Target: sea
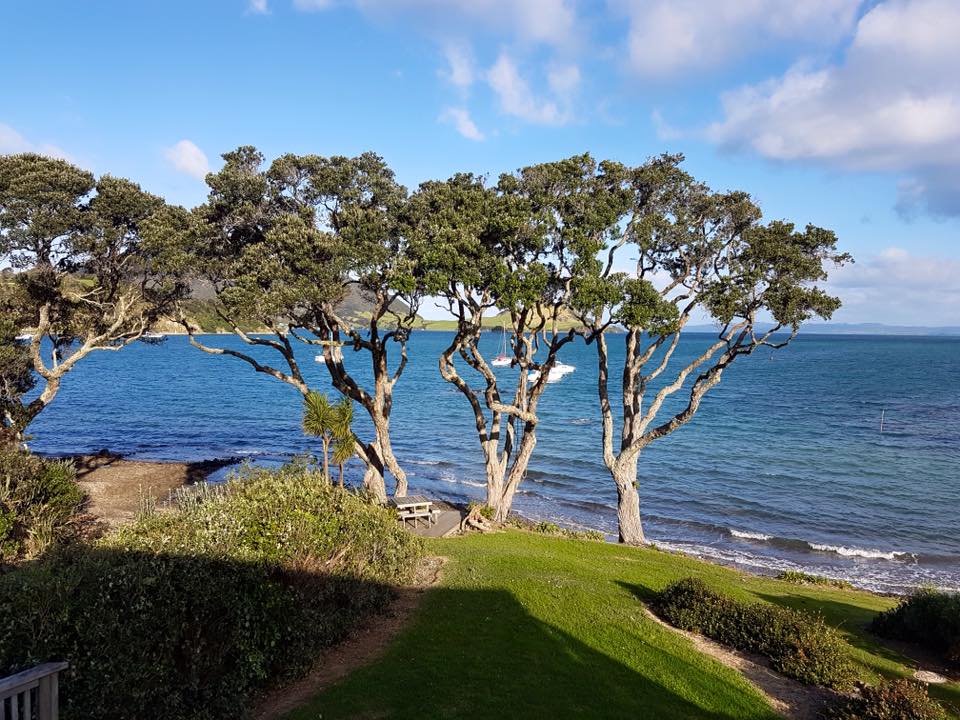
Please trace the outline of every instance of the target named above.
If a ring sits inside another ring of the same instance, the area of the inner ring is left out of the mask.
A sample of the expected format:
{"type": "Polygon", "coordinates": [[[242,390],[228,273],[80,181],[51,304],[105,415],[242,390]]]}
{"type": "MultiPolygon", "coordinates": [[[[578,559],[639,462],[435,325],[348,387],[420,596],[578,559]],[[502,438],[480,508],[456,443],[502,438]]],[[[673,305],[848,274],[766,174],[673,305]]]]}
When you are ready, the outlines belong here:
{"type": "MultiPolygon", "coordinates": [[[[801,335],[787,349],[764,349],[734,362],[690,423],[642,451],[638,478],[646,536],[658,546],[761,573],[797,570],[843,579],[878,592],[901,593],[922,585],[960,590],[960,338],[801,335]]],[[[207,355],[191,346],[184,336],[170,336],[159,344],[138,343],[119,352],[94,353],[67,375],[58,398],[30,427],[33,450],[56,455],[94,452],[105,448],[133,459],[183,462],[225,457],[271,466],[317,450],[319,443],[301,432],[301,398],[294,389],[233,358],[207,355]]],[[[541,401],[537,447],[514,505],[519,514],[572,528],[597,529],[616,539],[616,489],[602,462],[595,347],[578,340],[565,347],[560,358],[577,369],[549,387],[541,401]]],[[[465,399],[439,376],[438,358],[452,334],[414,331],[409,346],[409,364],[396,386],[391,426],[395,451],[410,480],[411,492],[463,502],[483,498],[483,463],[472,416],[465,399]]],[[[332,392],[324,364],[313,359],[317,349],[300,345],[297,356],[309,381],[319,390],[332,392]]],[[[674,361],[692,358],[715,338],[707,334],[691,334],[682,341],[674,361]]],[[[347,351],[346,365],[362,384],[371,378],[368,355],[347,351]]],[[[609,335],[614,378],[623,361],[624,335],[609,335]]],[[[239,337],[206,336],[210,345],[246,349],[239,337]]],[[[499,334],[493,332],[481,341],[491,357],[498,352],[499,334]]],[[[674,413],[685,401],[686,386],[662,410],[674,413]]],[[[357,407],[357,431],[368,437],[371,425],[357,407]]],[[[348,467],[348,478],[357,483],[363,470],[355,460],[348,467]]],[[[516,369],[498,369],[507,388],[515,381],[516,369]]],[[[234,470],[224,470],[210,479],[217,482],[234,470]]],[[[269,352],[259,348],[253,354],[267,360],[269,352]]]]}

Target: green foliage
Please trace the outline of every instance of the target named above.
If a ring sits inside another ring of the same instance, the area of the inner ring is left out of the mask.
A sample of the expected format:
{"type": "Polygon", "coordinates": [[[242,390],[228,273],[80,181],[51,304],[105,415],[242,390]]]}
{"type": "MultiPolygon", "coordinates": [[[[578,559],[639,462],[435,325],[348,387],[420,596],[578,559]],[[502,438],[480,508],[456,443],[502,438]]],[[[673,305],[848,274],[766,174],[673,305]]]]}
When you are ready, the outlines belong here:
{"type": "Polygon", "coordinates": [[[853,686],[855,674],[849,655],[850,648],[838,633],[826,625],[821,617],[764,603],[742,603],[713,591],[699,578],[687,578],[670,585],[658,594],[654,603],[655,611],[670,623],[682,629],[700,633],[729,646],[762,654],[770,658],[773,669],[807,684],[815,684],[845,691],[853,686]]]}
{"type": "MultiPolygon", "coordinates": [[[[44,393],[27,404],[21,403],[18,391],[4,390],[3,403],[14,410],[5,416],[5,433],[19,439],[27,425],[54,398],[63,377],[81,359],[94,350],[118,348],[137,339],[187,291],[183,279],[164,262],[166,244],[149,240],[143,236],[152,219],[166,208],[163,200],[125,179],[103,175],[99,179],[65,161],[26,153],[0,156],[0,265],[13,269],[0,280],[0,304],[7,318],[20,327],[28,327],[45,340],[43,352],[51,354],[45,364],[39,352],[31,356],[31,369],[43,377],[44,393]]],[[[0,327],[0,345],[12,329],[0,327]]]]}
{"type": "Polygon", "coordinates": [[[320,437],[323,444],[323,471],[326,481],[331,482],[329,467],[331,460],[340,467],[340,485],[343,486],[343,465],[354,455],[357,446],[352,428],[353,416],[353,403],[348,397],[333,405],[324,394],[312,391],[304,397],[304,406],[303,429],[306,434],[320,437]]]}
{"type": "Polygon", "coordinates": [[[840,589],[852,589],[853,587],[850,583],[844,580],[825,577],[800,571],[782,571],[776,577],[777,580],[800,585],[815,585],[833,587],[840,589]]]}
{"type": "Polygon", "coordinates": [[[20,450],[0,448],[0,562],[15,560],[24,556],[34,556],[44,551],[57,541],[69,536],[69,521],[82,505],[86,497],[75,482],[75,470],[69,462],[45,460],[20,450]]]}
{"type": "Polygon", "coordinates": [[[69,552],[55,553],[0,578],[0,671],[13,671],[53,658],[69,660],[71,667],[60,682],[64,716],[110,718],[235,718],[243,715],[252,693],[266,684],[298,675],[310,667],[322,649],[342,639],[361,618],[386,606],[394,585],[408,580],[422,549],[420,540],[402,530],[388,511],[320,481],[301,465],[272,472],[253,471],[221,492],[202,492],[172,512],[151,514],[94,544],[73,546],[69,552]]]}
{"type": "Polygon", "coordinates": [[[949,716],[944,708],[929,697],[926,688],[918,683],[901,679],[899,680],[885,681],[875,686],[866,686],[862,688],[860,696],[851,698],[843,697],[831,704],[821,715],[822,720],[948,720],[949,716]]]}
{"type": "Polygon", "coordinates": [[[902,599],[896,607],[876,616],[870,627],[871,631],[881,636],[918,644],[931,651],[938,654],[955,667],[960,667],[960,595],[923,588],[902,599]]]}

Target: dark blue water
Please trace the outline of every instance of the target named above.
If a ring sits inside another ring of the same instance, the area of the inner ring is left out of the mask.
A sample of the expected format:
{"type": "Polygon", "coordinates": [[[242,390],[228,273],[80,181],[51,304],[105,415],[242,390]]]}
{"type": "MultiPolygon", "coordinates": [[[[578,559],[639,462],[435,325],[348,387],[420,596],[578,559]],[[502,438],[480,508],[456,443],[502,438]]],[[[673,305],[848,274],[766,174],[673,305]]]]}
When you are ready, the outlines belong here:
{"type": "MultiPolygon", "coordinates": [[[[960,588],[960,339],[810,336],[777,353],[765,351],[738,361],[705,400],[693,422],[648,448],[641,457],[639,481],[648,537],[661,545],[760,570],[799,569],[845,578],[874,589],[896,591],[921,583],[960,588]]],[[[172,337],[160,345],[138,344],[118,353],[100,353],[83,361],[67,378],[57,400],[32,426],[34,449],[50,453],[77,453],[106,448],[140,459],[191,460],[234,455],[275,462],[317,447],[299,431],[300,397],[296,391],[234,359],[209,356],[189,346],[184,337],[172,337]]],[[[578,370],[548,389],[542,403],[538,446],[515,507],[527,516],[615,533],[615,490],[600,460],[595,351],[579,342],[562,357],[578,370]]],[[[410,363],[397,388],[392,424],[395,450],[408,472],[412,490],[452,500],[483,497],[483,465],[471,417],[464,399],[438,376],[437,355],[450,337],[444,333],[414,333],[410,363]]],[[[304,347],[299,359],[319,389],[330,387],[325,370],[304,347]]],[[[712,338],[692,335],[678,351],[678,359],[693,356],[712,338]]],[[[370,377],[365,354],[346,358],[359,379],[370,377]]],[[[622,336],[610,336],[613,362],[623,362],[622,336]]],[[[238,338],[222,335],[209,342],[241,347],[238,338]]],[[[358,411],[360,434],[367,432],[365,417],[358,411]]],[[[495,354],[497,336],[484,339],[495,354]]]]}

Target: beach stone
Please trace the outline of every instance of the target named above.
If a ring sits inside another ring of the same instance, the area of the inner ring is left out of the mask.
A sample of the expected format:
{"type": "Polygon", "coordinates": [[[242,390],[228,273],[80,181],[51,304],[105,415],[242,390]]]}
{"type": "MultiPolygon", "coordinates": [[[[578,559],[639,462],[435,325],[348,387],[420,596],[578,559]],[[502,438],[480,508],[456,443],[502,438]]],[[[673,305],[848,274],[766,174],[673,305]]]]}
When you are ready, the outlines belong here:
{"type": "Polygon", "coordinates": [[[946,678],[938,674],[931,671],[919,670],[914,673],[914,678],[928,684],[940,684],[948,682],[946,678]]]}

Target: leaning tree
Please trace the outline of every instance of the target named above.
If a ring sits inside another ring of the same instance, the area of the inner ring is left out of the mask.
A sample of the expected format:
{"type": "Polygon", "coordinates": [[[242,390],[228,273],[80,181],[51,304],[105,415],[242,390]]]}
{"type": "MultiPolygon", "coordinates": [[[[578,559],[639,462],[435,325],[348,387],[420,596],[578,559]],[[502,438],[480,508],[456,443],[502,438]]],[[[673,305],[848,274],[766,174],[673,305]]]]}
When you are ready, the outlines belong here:
{"type": "MultiPolygon", "coordinates": [[[[10,267],[0,278],[7,326],[13,318],[30,333],[26,350],[33,377],[26,377],[23,364],[3,369],[3,436],[11,443],[22,443],[27,426],[53,401],[66,374],[93,351],[116,351],[141,338],[156,320],[170,310],[185,289],[175,273],[168,272],[164,258],[168,249],[146,238],[143,230],[165,206],[162,199],[145,192],[128,180],[104,175],[99,179],[65,161],[32,154],[0,156],[0,263],[10,267]],[[38,381],[42,389],[29,403],[22,396],[38,381]]],[[[22,364],[24,357],[8,347],[5,352],[22,364]]]]}
{"type": "Polygon", "coordinates": [[[601,233],[611,223],[610,208],[597,206],[585,191],[593,181],[594,163],[587,155],[533,166],[502,176],[495,187],[487,187],[482,178],[462,173],[444,182],[425,182],[412,199],[412,235],[427,292],[442,299],[457,322],[456,332],[438,360],[442,378],[457,388],[471,407],[484,461],[486,477],[486,502],[499,521],[505,520],[535,448],[539,403],[561,349],[576,336],[564,309],[584,257],[593,257],[602,248],[601,233]],[[498,373],[479,345],[487,320],[496,312],[511,334],[511,370],[498,373]],[[458,360],[468,371],[463,375],[457,366],[458,360]]]}
{"type": "Polygon", "coordinates": [[[637,471],[642,450],[692,420],[706,394],[719,383],[727,367],[761,347],[783,348],[795,337],[802,323],[815,315],[828,319],[840,303],[813,284],[827,278],[826,265],[848,262],[850,256],[837,252],[834,232],[809,225],[801,232],[788,222],[760,224],[761,212],[745,192],[715,193],[679,168],[682,156],[663,156],[634,169],[610,162],[603,165],[604,182],[597,184],[598,202],[608,202],[609,192],[629,192],[630,202],[624,213],[607,230],[608,247],[578,283],[572,304],[586,326],[585,339],[597,348],[599,406],[601,411],[603,460],[617,487],[619,541],[635,545],[645,542],[640,513],[637,471]],[[609,390],[611,367],[607,331],[617,324],[623,329],[624,361],[620,379],[620,418],[615,417],[609,390]],[[687,358],[677,351],[687,324],[694,317],[709,317],[720,329],[715,339],[687,358]],[[671,405],[671,395],[683,391],[683,400],[671,405]],[[615,421],[620,420],[619,442],[615,442],[615,421]]]}
{"type": "Polygon", "coordinates": [[[393,452],[389,431],[394,389],[407,364],[407,343],[416,315],[418,288],[407,256],[404,229],[407,194],[382,159],[370,152],[354,158],[284,155],[263,169],[264,158],[254,147],[243,147],[224,155],[224,168],[206,177],[210,190],[207,203],[194,209],[190,217],[171,218],[172,235],[179,237],[195,273],[211,293],[220,318],[252,351],[213,346],[201,339],[185,312],[180,317],[193,345],[208,353],[238,358],[255,370],[290,384],[306,397],[311,390],[295,355],[296,344],[318,347],[334,388],[366,410],[375,434],[368,442],[356,437],[356,453],[367,466],[363,484],[380,499],[386,499],[385,473],[394,475],[396,494],[406,495],[407,479],[393,452]],[[344,365],[344,352],[365,354],[371,365],[372,387],[364,387],[344,365]],[[362,298],[366,305],[349,316],[340,307],[345,298],[362,298]],[[390,364],[390,349],[398,348],[398,362],[390,364]],[[267,337],[247,331],[251,327],[268,330],[267,337]]]}

